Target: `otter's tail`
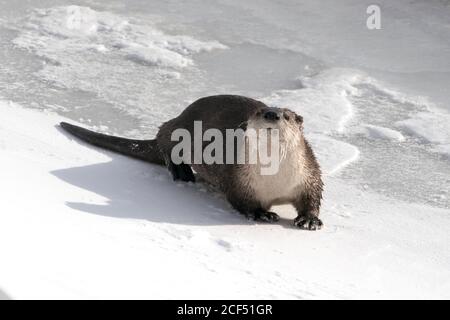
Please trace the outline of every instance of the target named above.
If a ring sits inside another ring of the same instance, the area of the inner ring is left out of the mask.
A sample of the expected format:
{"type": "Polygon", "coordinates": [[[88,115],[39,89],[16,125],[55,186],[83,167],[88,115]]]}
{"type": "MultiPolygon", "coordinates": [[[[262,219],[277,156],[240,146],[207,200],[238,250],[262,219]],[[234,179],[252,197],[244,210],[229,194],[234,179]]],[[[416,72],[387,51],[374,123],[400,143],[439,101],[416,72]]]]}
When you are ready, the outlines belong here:
{"type": "Polygon", "coordinates": [[[135,140],[112,136],[94,132],[62,121],[60,124],[63,129],[84,141],[96,146],[120,153],[126,155],[155,164],[164,165],[164,160],[158,148],[156,140],[135,140]]]}

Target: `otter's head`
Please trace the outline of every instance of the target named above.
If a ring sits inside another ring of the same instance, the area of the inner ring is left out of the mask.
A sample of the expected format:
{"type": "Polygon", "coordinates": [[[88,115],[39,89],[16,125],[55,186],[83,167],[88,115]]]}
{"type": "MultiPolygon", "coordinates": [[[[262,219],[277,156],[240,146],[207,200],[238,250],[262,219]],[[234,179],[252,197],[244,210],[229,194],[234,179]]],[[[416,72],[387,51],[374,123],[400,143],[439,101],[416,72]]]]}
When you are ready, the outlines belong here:
{"type": "Polygon", "coordinates": [[[258,110],[248,122],[248,126],[257,129],[278,129],[280,134],[280,139],[286,141],[296,141],[303,133],[303,117],[286,108],[276,108],[269,107],[258,110]]]}

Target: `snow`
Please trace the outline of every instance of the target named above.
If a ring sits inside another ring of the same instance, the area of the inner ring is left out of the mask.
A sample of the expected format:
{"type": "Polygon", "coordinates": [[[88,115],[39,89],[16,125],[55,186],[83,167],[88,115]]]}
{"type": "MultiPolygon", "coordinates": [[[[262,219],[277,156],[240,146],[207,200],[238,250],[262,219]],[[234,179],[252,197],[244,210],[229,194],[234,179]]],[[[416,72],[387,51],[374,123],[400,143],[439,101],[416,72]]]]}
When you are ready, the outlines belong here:
{"type": "Polygon", "coordinates": [[[369,30],[365,27],[366,9],[371,2],[346,0],[337,7],[333,1],[237,1],[142,2],[45,0],[37,4],[23,2],[0,3],[0,168],[0,191],[4,200],[0,204],[0,298],[187,298],[307,299],[318,298],[450,298],[450,185],[449,84],[450,78],[449,5],[441,1],[378,1],[382,14],[382,30],[369,30]],[[140,138],[153,137],[161,123],[179,114],[187,105],[199,97],[220,93],[242,94],[257,98],[273,106],[290,108],[303,116],[305,133],[324,172],[325,190],[321,215],[326,227],[318,232],[304,232],[293,227],[294,209],[287,205],[273,208],[282,218],[279,224],[265,224],[248,221],[235,212],[222,196],[205,184],[174,183],[166,169],[91,147],[64,133],[57,125],[60,121],[74,122],[97,131],[140,138]]]}
{"type": "Polygon", "coordinates": [[[400,297],[417,298],[448,297],[450,286],[448,282],[450,258],[446,247],[449,240],[448,225],[448,211],[429,207],[390,201],[333,180],[326,180],[327,188],[323,213],[327,228],[322,232],[301,232],[291,226],[292,208],[280,207],[278,211],[284,218],[280,225],[253,224],[234,212],[219,195],[205,192],[205,187],[172,182],[166,170],[84,145],[63,133],[56,125],[62,118],[23,109],[17,105],[2,103],[0,110],[1,122],[1,160],[2,172],[0,188],[6,202],[1,202],[0,247],[4,261],[12,262],[0,265],[0,282],[13,298],[242,298],[250,294],[255,298],[396,298],[400,297]]]}
{"type": "Polygon", "coordinates": [[[9,298],[4,292],[0,290],[0,300],[8,300],[9,298]]]}
{"type": "Polygon", "coordinates": [[[397,122],[397,125],[411,135],[415,135],[423,139],[427,142],[432,143],[442,144],[446,142],[450,141],[450,129],[447,127],[450,122],[450,116],[445,114],[437,114],[428,112],[426,113],[420,113],[416,114],[413,118],[397,122]]]}
{"type": "Polygon", "coordinates": [[[432,145],[431,150],[435,152],[443,155],[448,158],[450,155],[450,144],[448,143],[450,140],[450,130],[449,126],[450,120],[450,115],[439,111],[440,110],[434,110],[432,111],[416,113],[412,118],[396,122],[396,125],[408,134],[424,141],[424,142],[432,145]]]}
{"type": "Polygon", "coordinates": [[[196,52],[200,52],[204,50],[225,49],[225,46],[217,42],[203,42],[187,36],[174,36],[168,35],[150,26],[137,24],[107,12],[99,12],[87,7],[73,5],[46,9],[37,9],[29,15],[26,21],[26,31],[13,41],[18,47],[36,50],[37,54],[51,60],[53,64],[61,65],[69,62],[63,60],[62,52],[77,54],[89,47],[95,48],[99,53],[115,53],[135,62],[147,65],[177,68],[183,68],[193,63],[188,55],[196,52]]]}
{"type": "Polygon", "coordinates": [[[450,158],[450,144],[439,144],[441,145],[434,146],[432,150],[433,150],[438,153],[440,153],[450,158]]]}
{"type": "Polygon", "coordinates": [[[361,134],[362,134],[371,139],[379,139],[390,140],[394,141],[403,142],[405,139],[401,132],[387,128],[379,126],[371,125],[366,125],[361,127],[361,134]]]}
{"type": "Polygon", "coordinates": [[[351,163],[357,160],[360,152],[358,148],[352,145],[323,135],[316,134],[308,135],[308,140],[311,144],[321,167],[322,172],[326,175],[332,175],[340,171],[339,170],[344,168],[351,163]]]}
{"type": "Polygon", "coordinates": [[[13,298],[243,298],[251,294],[255,298],[396,298],[400,297],[417,298],[448,297],[449,290],[450,262],[447,247],[449,239],[447,210],[389,200],[373,194],[362,192],[337,180],[327,180],[323,218],[327,222],[324,232],[302,232],[292,227],[290,219],[294,216],[293,208],[281,207],[276,210],[284,217],[280,225],[255,224],[234,213],[220,195],[206,191],[206,186],[172,182],[168,172],[164,169],[87,146],[62,132],[56,125],[62,117],[26,110],[14,104],[2,103],[0,109],[2,122],[0,128],[0,166],[9,170],[2,170],[0,189],[6,200],[0,204],[0,249],[5,263],[0,265],[0,283],[13,298]]]}

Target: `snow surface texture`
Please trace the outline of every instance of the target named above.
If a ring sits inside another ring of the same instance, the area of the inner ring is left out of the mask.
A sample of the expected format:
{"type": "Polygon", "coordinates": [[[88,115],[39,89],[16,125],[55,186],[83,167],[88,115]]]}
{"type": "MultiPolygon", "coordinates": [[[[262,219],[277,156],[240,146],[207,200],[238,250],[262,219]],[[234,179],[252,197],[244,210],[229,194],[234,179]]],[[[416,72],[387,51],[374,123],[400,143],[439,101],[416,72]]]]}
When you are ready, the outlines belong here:
{"type": "Polygon", "coordinates": [[[165,169],[92,148],[63,133],[56,125],[62,118],[23,109],[14,104],[2,103],[0,107],[1,124],[0,129],[0,164],[2,168],[0,190],[7,201],[1,202],[0,247],[4,263],[0,264],[0,282],[13,298],[242,298],[250,296],[254,298],[398,298],[402,297],[415,298],[448,297],[449,292],[450,260],[448,253],[448,211],[429,207],[390,200],[355,188],[335,180],[325,180],[327,186],[323,211],[326,227],[322,232],[303,232],[293,227],[289,219],[295,216],[292,207],[280,207],[277,211],[284,217],[279,225],[250,223],[231,210],[222,196],[207,191],[205,186],[173,182],[165,169]]]}
{"type": "Polygon", "coordinates": [[[429,112],[417,113],[413,118],[397,122],[397,125],[409,134],[414,135],[424,140],[425,142],[435,144],[435,151],[445,153],[450,156],[449,150],[450,134],[449,126],[450,122],[450,115],[446,114],[438,114],[429,112]]]}
{"type": "Polygon", "coordinates": [[[402,142],[405,140],[405,137],[398,131],[383,127],[371,125],[366,125],[361,127],[361,133],[367,137],[367,138],[376,139],[382,139],[395,141],[402,142]]]}
{"type": "Polygon", "coordinates": [[[450,209],[449,113],[450,49],[448,23],[449,6],[439,1],[380,3],[383,10],[383,30],[369,32],[365,27],[367,3],[347,0],[337,7],[333,1],[274,4],[270,1],[227,1],[151,2],[143,6],[141,1],[84,1],[46,0],[34,9],[27,2],[1,3],[0,17],[0,167],[0,190],[5,200],[0,205],[0,250],[4,263],[0,264],[0,298],[139,298],[450,298],[450,209]],[[172,182],[167,170],[88,146],[62,132],[56,124],[62,120],[76,122],[99,131],[136,137],[152,137],[161,123],[176,115],[198,97],[219,93],[233,93],[254,96],[275,107],[289,107],[304,117],[305,132],[322,166],[326,186],[322,214],[326,229],[319,232],[303,232],[291,226],[296,212],[289,206],[273,208],[283,217],[279,225],[255,224],[240,217],[221,196],[207,186],[172,182]],[[323,10],[328,4],[335,10],[323,10]]]}
{"type": "Polygon", "coordinates": [[[171,36],[149,26],[143,26],[131,23],[127,20],[109,13],[98,12],[86,7],[74,6],[58,7],[49,9],[37,10],[31,13],[27,20],[25,31],[13,42],[21,47],[35,50],[55,65],[64,64],[68,61],[59,61],[59,59],[66,59],[72,54],[77,54],[85,50],[92,50],[102,53],[114,51],[128,59],[140,64],[175,68],[183,68],[193,63],[187,55],[205,50],[209,50],[226,47],[217,42],[202,42],[187,36],[171,36]]]}

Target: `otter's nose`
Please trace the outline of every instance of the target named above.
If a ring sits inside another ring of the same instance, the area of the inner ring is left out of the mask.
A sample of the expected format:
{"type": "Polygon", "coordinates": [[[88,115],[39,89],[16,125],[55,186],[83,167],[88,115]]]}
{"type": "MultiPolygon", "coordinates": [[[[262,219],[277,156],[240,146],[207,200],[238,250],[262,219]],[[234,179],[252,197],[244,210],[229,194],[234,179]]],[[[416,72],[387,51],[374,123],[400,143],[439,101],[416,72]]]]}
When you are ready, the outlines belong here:
{"type": "Polygon", "coordinates": [[[280,117],[277,112],[271,111],[267,111],[264,115],[265,120],[276,121],[280,119],[280,117]]]}

